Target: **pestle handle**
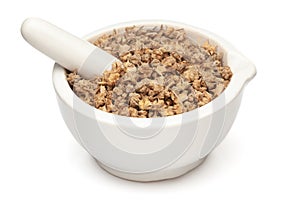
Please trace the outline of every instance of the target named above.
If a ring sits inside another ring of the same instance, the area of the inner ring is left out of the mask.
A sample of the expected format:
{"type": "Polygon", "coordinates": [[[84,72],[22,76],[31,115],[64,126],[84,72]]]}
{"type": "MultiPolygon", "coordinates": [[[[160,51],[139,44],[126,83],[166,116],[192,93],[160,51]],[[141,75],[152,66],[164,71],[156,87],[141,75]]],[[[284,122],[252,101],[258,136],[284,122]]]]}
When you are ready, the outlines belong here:
{"type": "Polygon", "coordinates": [[[91,79],[95,76],[100,74],[104,69],[113,62],[118,59],[107,53],[103,50],[86,41],[75,36],[59,28],[52,24],[41,19],[35,18],[29,18],[24,21],[21,28],[21,33],[25,40],[35,48],[51,58],[61,65],[65,68],[71,71],[78,70],[78,73],[85,78],[91,79]]]}

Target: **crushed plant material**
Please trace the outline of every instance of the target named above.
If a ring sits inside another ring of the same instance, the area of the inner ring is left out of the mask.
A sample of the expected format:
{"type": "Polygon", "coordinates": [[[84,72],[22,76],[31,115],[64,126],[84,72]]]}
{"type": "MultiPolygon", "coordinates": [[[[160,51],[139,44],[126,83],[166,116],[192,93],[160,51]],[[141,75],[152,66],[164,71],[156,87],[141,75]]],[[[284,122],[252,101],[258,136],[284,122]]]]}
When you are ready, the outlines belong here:
{"type": "Polygon", "coordinates": [[[118,58],[122,62],[117,62],[113,63],[112,68],[105,71],[102,75],[91,80],[86,80],[79,76],[76,71],[67,73],[67,80],[76,95],[90,105],[107,112],[125,116],[136,117],[158,117],[169,116],[187,112],[202,106],[208,103],[221,94],[228,85],[233,74],[232,73],[229,66],[223,65],[222,57],[222,53],[217,51],[217,46],[212,45],[207,41],[201,45],[187,37],[185,30],[163,25],[153,28],[138,26],[127,27],[122,30],[114,30],[113,33],[101,35],[93,44],[118,58]]]}

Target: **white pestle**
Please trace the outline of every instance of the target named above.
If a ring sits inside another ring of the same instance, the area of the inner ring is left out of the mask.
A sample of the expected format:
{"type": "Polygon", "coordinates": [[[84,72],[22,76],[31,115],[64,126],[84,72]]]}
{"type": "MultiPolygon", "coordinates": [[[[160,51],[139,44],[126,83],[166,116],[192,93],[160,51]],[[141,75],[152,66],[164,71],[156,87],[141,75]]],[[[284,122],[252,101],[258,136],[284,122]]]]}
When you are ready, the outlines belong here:
{"type": "Polygon", "coordinates": [[[27,18],[23,23],[21,28],[21,32],[24,39],[35,48],[51,58],[66,69],[72,71],[77,70],[79,74],[83,77],[87,79],[91,79],[98,75],[101,75],[104,70],[110,68],[112,63],[119,60],[110,54],[88,42],[73,35],[59,28],[52,24],[41,19],[35,18],[27,18]]]}

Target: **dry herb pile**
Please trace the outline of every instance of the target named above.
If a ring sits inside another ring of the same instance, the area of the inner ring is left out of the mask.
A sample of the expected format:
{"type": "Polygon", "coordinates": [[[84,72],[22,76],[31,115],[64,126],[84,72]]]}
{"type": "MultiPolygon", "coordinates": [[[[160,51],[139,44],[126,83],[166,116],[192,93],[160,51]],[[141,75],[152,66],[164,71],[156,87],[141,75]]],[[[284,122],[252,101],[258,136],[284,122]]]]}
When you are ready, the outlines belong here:
{"type": "Polygon", "coordinates": [[[200,45],[186,37],[184,29],[178,29],[161,25],[162,26],[151,29],[144,27],[128,27],[123,31],[115,31],[110,34],[100,36],[94,44],[120,59],[121,63],[117,62],[113,64],[112,69],[106,70],[101,77],[97,77],[92,80],[86,80],[82,78],[75,72],[71,72],[67,74],[67,79],[75,94],[88,104],[104,111],[121,115],[135,117],[158,117],[174,115],[189,111],[206,104],[219,95],[227,86],[232,76],[232,72],[228,66],[224,66],[222,62],[222,54],[217,52],[217,47],[209,44],[208,42],[200,45]]]}

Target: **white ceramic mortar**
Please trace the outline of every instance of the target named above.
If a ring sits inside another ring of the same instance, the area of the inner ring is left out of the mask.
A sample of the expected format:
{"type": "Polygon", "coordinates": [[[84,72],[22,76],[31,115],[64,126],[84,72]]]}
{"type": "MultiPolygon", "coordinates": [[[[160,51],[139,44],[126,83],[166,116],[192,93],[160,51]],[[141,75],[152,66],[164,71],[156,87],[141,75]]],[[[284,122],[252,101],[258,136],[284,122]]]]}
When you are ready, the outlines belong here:
{"type": "MultiPolygon", "coordinates": [[[[145,118],[132,118],[119,116],[98,110],[88,105],[79,99],[72,91],[66,80],[65,70],[57,64],[54,65],[53,76],[53,82],[57,97],[58,102],[63,118],[74,137],[96,160],[99,165],[110,173],[119,177],[131,180],[140,181],[154,181],[172,178],[182,175],[199,165],[216,146],[222,141],[229,131],[236,117],[242,97],[244,86],[255,76],[256,72],[255,66],[246,58],[232,46],[223,39],[210,32],[181,23],[166,21],[139,21],[114,25],[94,32],[88,35],[84,38],[92,42],[100,35],[104,33],[110,32],[114,29],[118,29],[129,26],[136,25],[156,26],[162,24],[184,28],[190,38],[202,42],[208,39],[210,43],[218,45],[218,49],[224,53],[224,62],[230,66],[233,74],[230,84],[220,96],[204,106],[189,112],[178,115],[153,119],[145,118]],[[135,124],[151,124],[142,128],[135,124]],[[138,133],[142,133],[143,137],[139,137],[138,133]]],[[[69,48],[65,51],[71,51],[69,48]]]]}

